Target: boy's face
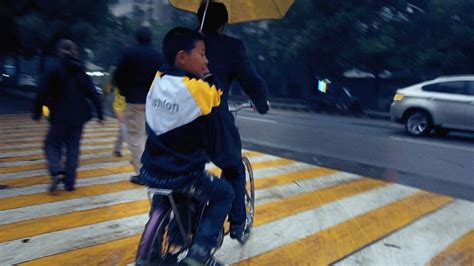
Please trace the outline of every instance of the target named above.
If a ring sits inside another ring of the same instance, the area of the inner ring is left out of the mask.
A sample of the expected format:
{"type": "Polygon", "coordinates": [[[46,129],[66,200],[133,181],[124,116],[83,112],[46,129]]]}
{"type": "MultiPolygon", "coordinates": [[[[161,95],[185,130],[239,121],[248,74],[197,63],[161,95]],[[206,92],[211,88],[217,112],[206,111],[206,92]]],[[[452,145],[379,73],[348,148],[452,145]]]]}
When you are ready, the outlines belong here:
{"type": "Polygon", "coordinates": [[[205,45],[203,41],[197,41],[194,48],[188,53],[181,51],[178,53],[177,60],[177,66],[190,73],[195,75],[199,77],[203,77],[204,75],[209,73],[208,64],[208,60],[205,54],[205,45]]]}

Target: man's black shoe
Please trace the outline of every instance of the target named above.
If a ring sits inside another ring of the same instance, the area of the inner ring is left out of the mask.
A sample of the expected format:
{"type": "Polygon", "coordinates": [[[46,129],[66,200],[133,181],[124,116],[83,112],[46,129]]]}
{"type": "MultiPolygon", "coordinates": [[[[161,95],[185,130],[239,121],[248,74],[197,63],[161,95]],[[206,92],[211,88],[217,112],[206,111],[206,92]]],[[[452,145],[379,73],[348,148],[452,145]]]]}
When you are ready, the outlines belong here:
{"type": "Polygon", "coordinates": [[[242,244],[244,244],[248,239],[251,229],[252,228],[248,227],[246,222],[242,223],[244,224],[235,224],[231,223],[230,226],[230,237],[233,239],[237,240],[242,244]]]}
{"type": "Polygon", "coordinates": [[[75,191],[75,187],[65,187],[65,190],[69,192],[75,191]]]}
{"type": "Polygon", "coordinates": [[[135,184],[142,185],[146,185],[141,181],[140,176],[132,176],[130,180],[130,182],[134,183],[135,184]]]}
{"type": "Polygon", "coordinates": [[[58,185],[63,181],[64,177],[60,175],[56,175],[52,176],[52,181],[48,190],[49,193],[53,195],[55,195],[57,192],[58,185]]]}

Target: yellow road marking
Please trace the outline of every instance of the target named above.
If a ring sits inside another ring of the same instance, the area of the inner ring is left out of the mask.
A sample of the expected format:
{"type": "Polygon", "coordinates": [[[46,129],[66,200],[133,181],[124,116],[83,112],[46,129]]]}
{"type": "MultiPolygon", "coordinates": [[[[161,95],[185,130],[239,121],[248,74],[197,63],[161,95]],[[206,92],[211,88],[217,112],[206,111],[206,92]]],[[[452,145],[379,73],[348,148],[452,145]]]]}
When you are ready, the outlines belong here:
{"type": "Polygon", "coordinates": [[[9,198],[0,199],[0,211],[5,210],[35,205],[66,200],[93,196],[103,194],[116,192],[139,188],[143,186],[133,184],[127,180],[115,183],[101,184],[77,188],[76,191],[72,192],[60,191],[58,195],[52,196],[47,193],[40,193],[25,195],[9,198]]]}
{"type": "MultiPolygon", "coordinates": [[[[11,167],[0,168],[0,174],[13,173],[21,172],[23,171],[38,170],[47,168],[47,164],[45,163],[37,163],[35,164],[23,165],[11,167]]],[[[125,155],[122,157],[115,157],[111,156],[94,158],[82,159],[81,159],[79,164],[82,165],[94,164],[99,163],[115,162],[124,161],[128,161],[132,158],[131,157],[130,155],[125,155]]]]}
{"type": "MultiPolygon", "coordinates": [[[[9,186],[10,187],[17,187],[41,184],[47,183],[51,180],[49,176],[42,175],[40,176],[35,176],[22,178],[12,179],[8,179],[0,182],[0,184],[9,186]]],[[[120,167],[109,167],[99,168],[95,170],[83,170],[78,172],[78,178],[84,178],[98,176],[102,176],[115,173],[120,173],[133,171],[133,168],[128,166],[122,166],[120,167]]],[[[0,169],[0,174],[7,173],[13,173],[22,171],[42,169],[48,166],[43,163],[39,164],[11,167],[3,169],[0,169]]],[[[126,161],[131,159],[130,155],[125,157],[111,157],[93,158],[89,159],[81,160],[81,165],[92,164],[104,162],[111,162],[126,161]]],[[[261,153],[248,151],[244,153],[247,157],[252,157],[261,155],[261,153]]],[[[212,171],[220,173],[221,170],[215,169],[212,171]]]]}
{"type": "Polygon", "coordinates": [[[446,249],[431,260],[428,264],[429,266],[460,265],[474,265],[474,229],[469,232],[462,237],[457,240],[446,249]]]}
{"type": "MultiPolygon", "coordinates": [[[[295,161],[287,159],[280,159],[271,160],[267,161],[252,163],[252,169],[255,170],[269,167],[278,166],[282,166],[290,164],[295,163],[295,161]]],[[[221,169],[217,168],[214,168],[207,170],[214,175],[219,176],[220,176],[221,172],[221,169]]]]}
{"type": "Polygon", "coordinates": [[[312,168],[310,169],[300,170],[285,174],[274,176],[267,178],[258,179],[254,180],[255,189],[262,189],[281,185],[286,184],[293,182],[317,177],[330,174],[338,172],[335,170],[324,168],[312,168]]]}
{"type": "MultiPolygon", "coordinates": [[[[17,152],[34,151],[43,150],[43,146],[38,146],[36,147],[13,148],[7,149],[1,149],[0,147],[0,153],[13,152],[17,152]]],[[[95,142],[87,143],[88,146],[97,146],[114,145],[115,141],[106,141],[104,142],[95,142]]]]}
{"type": "MultiPolygon", "coordinates": [[[[26,139],[34,137],[38,137],[42,138],[46,135],[46,131],[40,131],[36,132],[31,132],[28,134],[22,134],[18,136],[14,136],[20,132],[17,132],[9,134],[2,133],[4,134],[2,135],[6,137],[0,137],[0,142],[10,140],[22,139],[26,139]]],[[[92,133],[109,133],[104,136],[109,136],[110,138],[110,133],[116,133],[118,130],[118,128],[100,128],[102,129],[94,130],[85,130],[84,132],[86,135],[92,133]]]]}
{"type": "MultiPolygon", "coordinates": [[[[31,261],[20,265],[62,265],[66,262],[77,262],[77,265],[103,264],[110,265],[124,265],[130,263],[134,260],[135,254],[141,234],[130,237],[94,246],[66,252],[31,261]]],[[[297,196],[281,200],[272,204],[267,204],[256,207],[256,224],[260,225],[291,215],[308,208],[313,208],[331,201],[335,201],[339,199],[384,185],[384,183],[380,181],[368,179],[364,179],[341,185],[319,191],[323,195],[319,201],[312,201],[312,207],[302,201],[308,198],[314,198],[318,191],[307,193],[302,197],[297,196]],[[280,208],[277,212],[272,208],[280,208]],[[282,207],[288,208],[290,210],[283,210],[282,207]],[[305,207],[299,208],[303,203],[305,207]]]]}
{"type": "Polygon", "coordinates": [[[47,265],[76,265],[80,266],[85,265],[125,265],[133,261],[134,261],[136,252],[141,235],[136,235],[131,237],[125,238],[94,246],[79,249],[72,251],[50,256],[20,264],[18,265],[32,266],[36,265],[40,266],[47,265]]]}
{"type": "MultiPolygon", "coordinates": [[[[87,142],[87,140],[94,139],[107,138],[111,137],[111,133],[102,133],[91,136],[86,133],[87,134],[83,135],[81,139],[82,143],[87,142]]],[[[28,144],[43,143],[45,135],[43,135],[38,137],[42,139],[32,140],[23,139],[23,137],[19,137],[21,138],[21,144],[28,144]]],[[[0,147],[2,147],[14,145],[16,144],[15,142],[11,142],[11,139],[10,142],[3,142],[3,144],[0,140],[0,147]]],[[[38,149],[43,149],[43,146],[40,146],[42,147],[38,149]]],[[[17,138],[16,138],[12,140],[19,139],[17,138]]]]}
{"type": "MultiPolygon", "coordinates": [[[[77,178],[80,179],[110,175],[115,174],[119,174],[129,172],[133,172],[134,170],[133,166],[128,165],[126,166],[106,167],[102,168],[86,170],[82,170],[77,172],[77,178]]],[[[13,179],[8,179],[0,182],[0,184],[9,186],[10,187],[18,187],[34,185],[43,184],[49,183],[51,181],[51,177],[48,175],[44,175],[40,176],[29,177],[13,179]]]]}
{"type": "Polygon", "coordinates": [[[150,210],[150,204],[148,200],[142,200],[133,202],[125,203],[93,209],[58,215],[51,216],[13,223],[4,225],[0,225],[0,230],[2,233],[0,236],[0,242],[2,242],[29,237],[50,232],[58,231],[98,223],[145,213],[150,210]]]}
{"type": "Polygon", "coordinates": [[[362,179],[316,191],[311,192],[289,197],[284,200],[266,204],[256,209],[255,217],[257,217],[255,221],[254,225],[257,226],[292,215],[296,213],[315,208],[334,201],[357,194],[361,193],[386,185],[383,181],[365,178],[362,179]]]}
{"type": "MultiPolygon", "coordinates": [[[[44,159],[44,154],[36,154],[34,155],[16,156],[0,158],[0,162],[2,163],[18,161],[28,161],[39,160],[44,159]]],[[[81,150],[80,153],[83,154],[91,154],[113,152],[113,148],[104,148],[100,149],[95,149],[81,150]]]]}
{"type": "Polygon", "coordinates": [[[421,217],[436,210],[445,205],[453,201],[453,199],[448,197],[425,192],[420,192],[412,196],[385,206],[342,223],[300,240],[296,241],[260,255],[241,262],[237,265],[328,265],[356,251],[388,234],[409,224],[421,217]]]}

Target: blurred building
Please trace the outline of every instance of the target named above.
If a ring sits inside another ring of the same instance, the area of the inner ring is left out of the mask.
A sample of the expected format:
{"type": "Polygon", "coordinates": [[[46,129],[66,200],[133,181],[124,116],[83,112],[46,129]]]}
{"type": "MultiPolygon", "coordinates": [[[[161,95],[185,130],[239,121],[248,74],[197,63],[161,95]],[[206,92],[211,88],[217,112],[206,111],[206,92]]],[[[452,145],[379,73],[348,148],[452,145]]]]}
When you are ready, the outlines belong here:
{"type": "Polygon", "coordinates": [[[118,0],[112,4],[110,8],[112,14],[118,17],[125,16],[134,19],[141,19],[143,24],[148,24],[154,22],[165,23],[171,20],[171,13],[172,8],[168,0],[118,0]]]}

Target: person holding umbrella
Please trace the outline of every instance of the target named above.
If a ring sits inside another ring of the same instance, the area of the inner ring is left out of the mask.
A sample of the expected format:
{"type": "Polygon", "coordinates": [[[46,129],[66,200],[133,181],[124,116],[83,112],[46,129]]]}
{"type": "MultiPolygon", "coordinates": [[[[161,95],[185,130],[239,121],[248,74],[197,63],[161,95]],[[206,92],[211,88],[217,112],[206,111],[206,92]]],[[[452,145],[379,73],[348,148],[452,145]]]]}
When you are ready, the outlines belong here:
{"type": "Polygon", "coordinates": [[[240,240],[246,230],[245,189],[245,171],[241,155],[242,146],[239,134],[235,124],[233,115],[229,112],[228,97],[232,82],[237,79],[245,92],[249,95],[257,110],[261,114],[267,113],[269,108],[267,87],[264,81],[257,73],[247,57],[244,45],[242,41],[223,34],[224,28],[228,21],[228,13],[224,4],[215,2],[203,3],[200,7],[197,14],[199,22],[203,25],[202,30],[207,48],[206,53],[209,60],[209,68],[220,84],[223,91],[221,109],[221,119],[224,126],[223,130],[217,133],[217,144],[212,159],[223,171],[224,175],[234,188],[235,198],[229,215],[230,227],[230,238],[240,240]],[[207,13],[204,21],[202,23],[207,4],[207,13]]]}

